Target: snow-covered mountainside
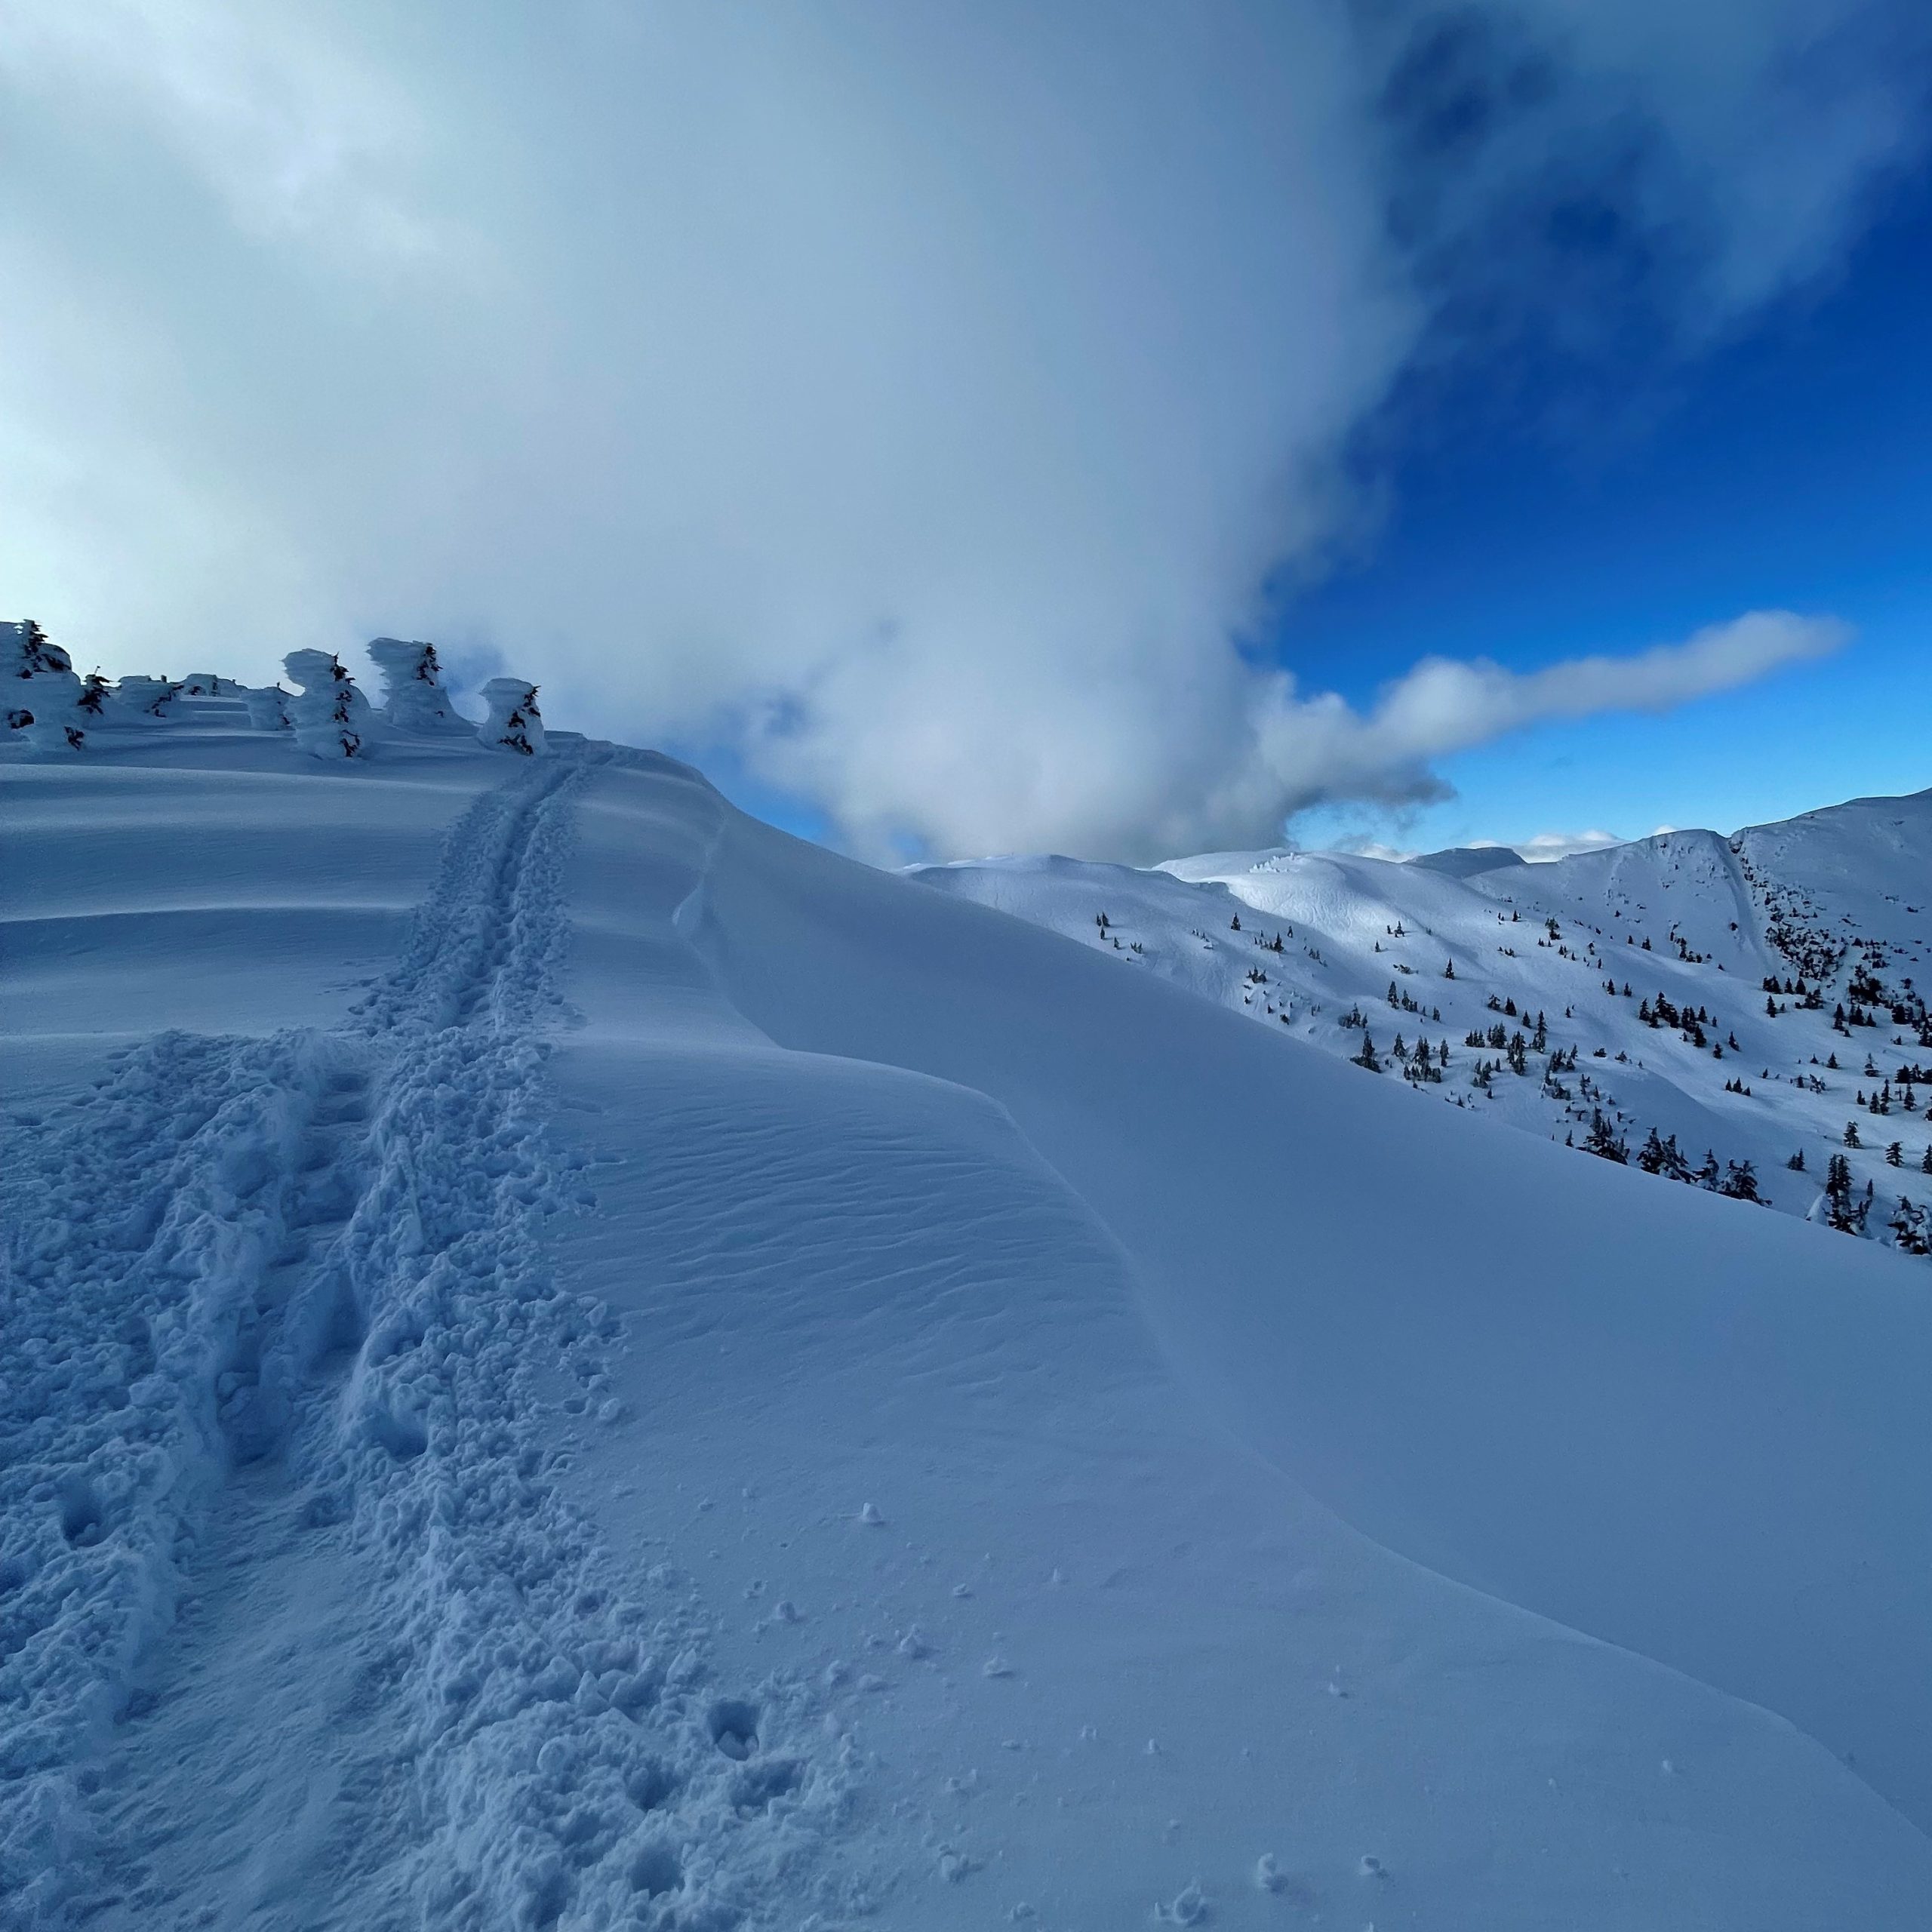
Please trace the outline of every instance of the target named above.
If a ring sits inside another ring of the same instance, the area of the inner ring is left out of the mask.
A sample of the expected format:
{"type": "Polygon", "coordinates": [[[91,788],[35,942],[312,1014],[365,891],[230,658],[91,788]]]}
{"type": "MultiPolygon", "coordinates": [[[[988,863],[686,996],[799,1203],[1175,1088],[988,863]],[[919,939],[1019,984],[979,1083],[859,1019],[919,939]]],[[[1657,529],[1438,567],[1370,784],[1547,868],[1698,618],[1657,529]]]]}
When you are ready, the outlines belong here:
{"type": "MultiPolygon", "coordinates": [[[[1932,1894],[1932,1449],[1924,1417],[1932,1306],[1918,1268],[1876,1247],[1418,1104],[1412,1094],[1097,949],[801,844],[737,814],[694,772],[654,755],[543,731],[528,686],[494,693],[482,743],[417,660],[379,709],[324,663],[300,697],[125,684],[75,721],[63,685],[2,743],[7,1275],[0,1294],[0,1923],[35,1927],[1133,1926],[1922,1927],[1932,1894]]],[[[1121,874],[1149,906],[1235,903],[1167,875],[1121,874]]]]}
{"type": "Polygon", "coordinates": [[[1536,866],[1500,851],[1458,851],[1408,863],[1290,851],[1204,854],[1146,872],[1051,857],[917,868],[920,881],[1048,926],[1428,1096],[1676,1180],[1767,1204],[1922,1257],[1932,1250],[1932,1044],[1925,978],[1932,955],[1932,791],[1903,798],[1865,799],[1735,835],[1683,831],[1536,866]]]}

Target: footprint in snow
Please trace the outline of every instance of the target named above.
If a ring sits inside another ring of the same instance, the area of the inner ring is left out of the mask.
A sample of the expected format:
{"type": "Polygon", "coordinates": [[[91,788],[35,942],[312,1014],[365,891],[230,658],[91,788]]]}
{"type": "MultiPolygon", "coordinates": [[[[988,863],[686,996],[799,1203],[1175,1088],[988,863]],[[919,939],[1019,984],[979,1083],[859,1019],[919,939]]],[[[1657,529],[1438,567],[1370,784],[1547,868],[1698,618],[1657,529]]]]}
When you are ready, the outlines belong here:
{"type": "Polygon", "coordinates": [[[1209,1915],[1209,1906],[1198,1880],[1186,1885],[1172,1900],[1165,1903],[1157,1903],[1154,1909],[1155,1920],[1159,1923],[1189,1927],[1207,1923],[1209,1915]]]}

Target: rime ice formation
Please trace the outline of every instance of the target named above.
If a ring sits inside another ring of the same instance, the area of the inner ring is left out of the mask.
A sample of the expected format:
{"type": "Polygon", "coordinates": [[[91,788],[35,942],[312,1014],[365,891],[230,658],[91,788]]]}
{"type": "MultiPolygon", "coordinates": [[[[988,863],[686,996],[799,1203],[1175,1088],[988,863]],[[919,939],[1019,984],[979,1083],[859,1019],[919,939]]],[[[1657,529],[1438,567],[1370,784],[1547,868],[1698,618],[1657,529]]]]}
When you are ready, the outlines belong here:
{"type": "Polygon", "coordinates": [[[476,733],[479,740],[489,747],[509,750],[527,755],[542,752],[546,744],[544,728],[537,703],[537,688],[524,680],[508,677],[491,679],[480,693],[488,707],[488,717],[476,733]]]}
{"type": "Polygon", "coordinates": [[[451,706],[441,682],[441,669],[433,644],[385,638],[372,641],[367,647],[368,654],[383,677],[385,692],[382,712],[385,721],[393,728],[408,733],[470,729],[451,706]]]}
{"type": "Polygon", "coordinates": [[[131,674],[118,679],[113,689],[113,703],[126,715],[137,718],[162,717],[181,689],[180,685],[171,680],[131,674]]]}
{"type": "Polygon", "coordinates": [[[278,685],[261,688],[240,688],[238,694],[245,707],[249,724],[257,731],[278,731],[291,728],[293,721],[289,712],[288,695],[278,685]]]}
{"type": "Polygon", "coordinates": [[[88,715],[79,709],[84,689],[82,680],[70,670],[43,670],[17,681],[13,688],[13,700],[29,720],[19,728],[26,740],[40,753],[59,755],[81,749],[88,715]]]}
{"type": "Polygon", "coordinates": [[[5,676],[5,725],[10,731],[18,731],[38,752],[57,754],[78,748],[86,718],[78,708],[83,691],[82,681],[72,672],[68,654],[48,641],[37,624],[23,621],[0,626],[0,676],[5,676]]]}
{"type": "Polygon", "coordinates": [[[356,756],[362,749],[367,734],[371,707],[338,657],[317,650],[303,650],[289,654],[284,660],[285,672],[300,688],[288,705],[297,746],[312,755],[331,759],[356,756]]]}

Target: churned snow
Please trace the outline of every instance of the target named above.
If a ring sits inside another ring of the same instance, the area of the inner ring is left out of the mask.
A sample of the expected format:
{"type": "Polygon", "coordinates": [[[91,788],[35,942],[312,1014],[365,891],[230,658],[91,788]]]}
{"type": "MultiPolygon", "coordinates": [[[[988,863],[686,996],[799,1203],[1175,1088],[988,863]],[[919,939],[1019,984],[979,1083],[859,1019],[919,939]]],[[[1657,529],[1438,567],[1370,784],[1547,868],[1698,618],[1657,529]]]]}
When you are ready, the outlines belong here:
{"type": "Polygon", "coordinates": [[[1923,1601],[1932,1519],[1923,1398],[1932,1320],[1922,1263],[1460,1117],[1080,943],[806,847],[742,817],[685,767],[561,733],[458,731],[396,648],[390,700],[300,735],[257,694],[186,692],[90,724],[79,748],[6,741],[7,1269],[0,1320],[0,1921],[28,1926],[1265,1926],[1917,1927],[1932,1897],[1932,1644],[1923,1601]]]}

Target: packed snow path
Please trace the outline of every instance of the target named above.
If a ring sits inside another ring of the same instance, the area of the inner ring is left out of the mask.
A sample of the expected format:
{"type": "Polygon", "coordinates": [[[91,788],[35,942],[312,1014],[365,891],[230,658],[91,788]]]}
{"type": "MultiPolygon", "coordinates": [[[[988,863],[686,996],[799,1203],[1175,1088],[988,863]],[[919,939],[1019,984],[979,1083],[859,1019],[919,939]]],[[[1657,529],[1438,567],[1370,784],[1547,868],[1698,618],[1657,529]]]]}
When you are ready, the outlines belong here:
{"type": "Polygon", "coordinates": [[[802,1857],[816,1810],[837,1804],[839,1778],[759,1749],[780,1721],[772,1700],[702,1695],[703,1620],[617,1594],[578,1519],[554,1494],[542,1413],[596,1401],[608,1312],[555,1292],[537,1252],[543,1217],[589,1199],[577,1163],[545,1134],[537,1108],[564,934],[557,891],[575,795],[598,761],[595,752],[520,768],[460,820],[398,967],[373,987],[351,1026],[254,1039],[167,1035],[128,1054],[94,1095],[20,1137],[8,1177],[15,1246],[6,1300],[5,1665],[7,1789],[0,1912],[16,1924],[455,1925],[598,1924],[685,1887],[728,1917],[802,1857]]]}

